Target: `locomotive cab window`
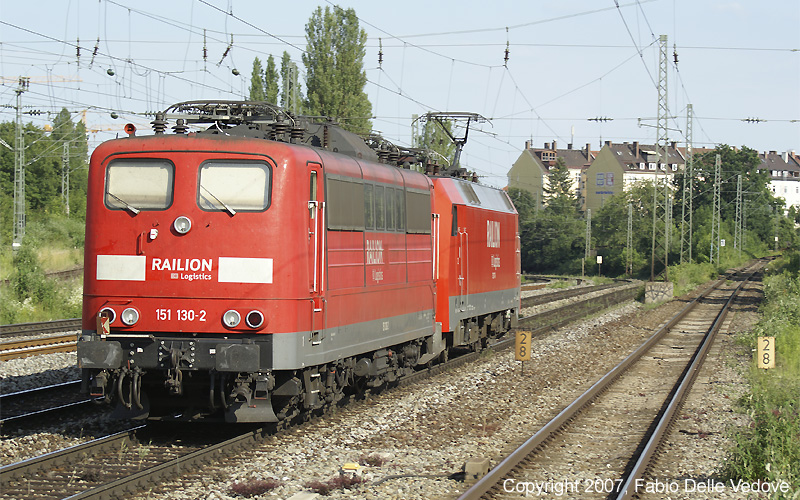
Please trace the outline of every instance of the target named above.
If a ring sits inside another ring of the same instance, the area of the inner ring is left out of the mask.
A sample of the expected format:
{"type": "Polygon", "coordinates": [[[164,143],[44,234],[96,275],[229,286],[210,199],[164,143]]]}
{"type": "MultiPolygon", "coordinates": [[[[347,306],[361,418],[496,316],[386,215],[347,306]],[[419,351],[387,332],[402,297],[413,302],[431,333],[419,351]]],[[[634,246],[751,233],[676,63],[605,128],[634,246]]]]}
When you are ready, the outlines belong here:
{"type": "Polygon", "coordinates": [[[104,200],[106,207],[113,210],[129,210],[135,214],[142,210],[164,210],[172,204],[175,166],[167,160],[150,159],[124,160],[114,160],[109,163],[106,173],[106,186],[104,200]]]}
{"type": "Polygon", "coordinates": [[[212,161],[203,163],[200,167],[197,201],[201,209],[208,211],[226,211],[233,215],[238,211],[263,211],[269,206],[270,198],[270,191],[271,171],[268,164],[264,162],[248,161],[212,161]]]}

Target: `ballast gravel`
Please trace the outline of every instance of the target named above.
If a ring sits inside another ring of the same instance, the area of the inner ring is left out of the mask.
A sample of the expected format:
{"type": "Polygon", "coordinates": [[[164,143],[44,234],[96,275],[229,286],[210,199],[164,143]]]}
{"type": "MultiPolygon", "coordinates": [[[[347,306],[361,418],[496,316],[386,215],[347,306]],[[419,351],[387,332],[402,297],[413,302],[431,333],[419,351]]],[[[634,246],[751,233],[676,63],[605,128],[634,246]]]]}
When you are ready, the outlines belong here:
{"type": "Polygon", "coordinates": [[[0,362],[0,393],[5,394],[66,382],[80,380],[80,372],[77,366],[77,357],[75,351],[67,353],[53,353],[14,359],[0,362]]]}
{"type": "MultiPolygon", "coordinates": [[[[233,492],[233,486],[264,480],[276,481],[279,487],[250,498],[285,499],[308,490],[308,483],[336,478],[346,462],[361,463],[360,473],[365,482],[350,489],[334,490],[325,498],[404,499],[456,498],[467,487],[459,475],[467,459],[486,456],[493,466],[637,346],[662,323],[686,304],[678,299],[652,310],[631,301],[613,310],[532,341],[532,360],[523,364],[514,360],[512,350],[482,356],[478,361],[436,376],[415,386],[393,389],[359,402],[282,435],[268,438],[258,449],[244,452],[177,480],[164,483],[135,497],[139,500],[168,499],[230,500],[245,498],[233,492]]],[[[703,436],[707,428],[715,439],[699,437],[671,443],[671,452],[658,464],[671,463],[669,456],[676,456],[683,464],[665,467],[669,475],[690,467],[697,474],[718,474],[728,428],[746,421],[728,404],[703,409],[703,398],[695,399],[696,409],[688,406],[686,411],[703,412],[703,436]]],[[[1,438],[0,456],[33,457],[28,446],[43,450],[42,441],[57,439],[49,435],[36,434],[28,436],[1,438]]],[[[719,377],[737,374],[739,359],[720,358],[720,363],[730,370],[719,377]]],[[[719,391],[727,403],[737,394],[710,382],[703,390],[719,391]]],[[[15,377],[1,367],[0,374],[5,382],[15,377]]],[[[730,354],[724,349],[715,351],[720,357],[730,354]]],[[[33,375],[22,370],[23,377],[33,375]]]]}

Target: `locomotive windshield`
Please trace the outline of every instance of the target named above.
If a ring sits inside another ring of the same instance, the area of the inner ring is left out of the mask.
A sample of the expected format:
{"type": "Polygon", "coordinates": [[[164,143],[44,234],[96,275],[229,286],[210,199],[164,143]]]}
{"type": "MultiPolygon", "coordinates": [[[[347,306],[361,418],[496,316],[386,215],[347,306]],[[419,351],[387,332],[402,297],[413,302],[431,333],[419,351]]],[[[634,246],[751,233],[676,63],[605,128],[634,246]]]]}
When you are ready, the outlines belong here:
{"type": "Polygon", "coordinates": [[[172,204],[174,176],[174,164],[165,160],[147,159],[127,160],[112,160],[107,168],[105,199],[105,205],[109,208],[115,210],[129,210],[135,214],[140,210],[162,210],[167,208],[172,204]]]}
{"type": "Polygon", "coordinates": [[[200,168],[198,196],[198,204],[203,210],[212,211],[262,211],[268,207],[270,198],[270,169],[268,164],[263,162],[227,161],[211,161],[203,164],[200,168]]]}

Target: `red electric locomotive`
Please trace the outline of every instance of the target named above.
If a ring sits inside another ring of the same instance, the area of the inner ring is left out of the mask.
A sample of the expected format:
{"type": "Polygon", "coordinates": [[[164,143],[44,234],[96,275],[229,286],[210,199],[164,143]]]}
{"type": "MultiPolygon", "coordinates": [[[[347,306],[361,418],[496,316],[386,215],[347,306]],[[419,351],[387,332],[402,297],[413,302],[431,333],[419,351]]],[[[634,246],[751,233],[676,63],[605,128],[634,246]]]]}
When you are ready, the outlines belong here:
{"type": "Polygon", "coordinates": [[[339,401],[345,392],[382,385],[444,356],[453,345],[475,345],[508,329],[519,306],[519,261],[516,239],[516,213],[504,192],[451,178],[433,178],[412,170],[387,166],[361,138],[332,125],[302,121],[264,103],[204,101],[178,104],[169,110],[181,117],[169,135],[163,113],[154,122],[155,134],[107,141],[96,149],[91,158],[87,204],[83,328],[77,350],[86,390],[116,404],[115,414],[121,418],[206,419],[223,417],[227,422],[275,422],[339,401]],[[207,130],[189,134],[186,122],[211,124],[207,130]]]}

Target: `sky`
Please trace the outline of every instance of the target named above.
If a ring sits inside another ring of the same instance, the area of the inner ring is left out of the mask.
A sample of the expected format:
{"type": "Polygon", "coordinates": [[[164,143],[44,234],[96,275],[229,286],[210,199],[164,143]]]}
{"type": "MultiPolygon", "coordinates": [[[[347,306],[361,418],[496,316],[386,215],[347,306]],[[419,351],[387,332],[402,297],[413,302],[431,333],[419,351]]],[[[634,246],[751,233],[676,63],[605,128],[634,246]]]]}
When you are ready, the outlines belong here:
{"type": "Polygon", "coordinates": [[[334,2],[230,0],[40,0],[24,2],[1,0],[0,9],[0,121],[14,121],[19,76],[30,76],[30,86],[21,96],[24,121],[43,125],[64,107],[87,121],[91,147],[116,136],[127,122],[135,123],[142,133],[150,130],[148,112],[162,110],[177,102],[208,99],[238,100],[247,98],[254,57],[279,59],[285,50],[300,67],[302,86],[305,76],[302,63],[306,24],[317,6],[353,8],[368,36],[364,66],[368,80],[365,90],[373,106],[373,129],[393,143],[410,147],[413,115],[445,111],[478,113],[488,121],[471,126],[461,165],[478,173],[483,183],[504,187],[507,173],[529,140],[535,148],[556,141],[559,147],[599,149],[605,141],[655,143],[658,102],[659,36],[667,35],[668,139],[684,145],[687,140],[687,104],[692,104],[692,142],[695,147],[746,146],[759,151],[800,151],[800,3],[796,0],[635,0],[489,1],[459,0],[384,2],[361,0],[334,2]]]}

